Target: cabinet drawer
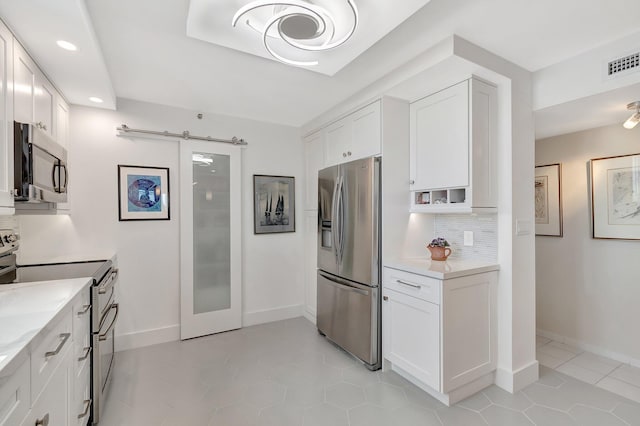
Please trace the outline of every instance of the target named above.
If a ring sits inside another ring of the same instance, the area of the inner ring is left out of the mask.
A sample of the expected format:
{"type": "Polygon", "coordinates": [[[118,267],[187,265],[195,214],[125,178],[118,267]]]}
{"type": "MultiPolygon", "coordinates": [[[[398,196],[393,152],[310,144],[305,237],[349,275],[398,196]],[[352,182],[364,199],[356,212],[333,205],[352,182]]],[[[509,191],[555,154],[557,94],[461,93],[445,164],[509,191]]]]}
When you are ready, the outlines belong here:
{"type": "Polygon", "coordinates": [[[28,357],[19,368],[10,377],[0,377],[0,426],[12,426],[20,423],[28,412],[30,404],[30,386],[29,375],[30,363],[28,357]]]}
{"type": "Polygon", "coordinates": [[[385,267],[383,273],[383,287],[405,294],[439,305],[440,303],[441,281],[436,279],[392,268],[385,267]]]}
{"type": "Polygon", "coordinates": [[[70,406],[70,425],[76,426],[82,426],[86,425],[90,415],[91,407],[90,376],[90,369],[87,364],[81,371],[79,375],[74,378],[73,387],[73,399],[70,406]]]}
{"type": "Polygon", "coordinates": [[[31,401],[35,401],[39,397],[47,382],[64,357],[67,351],[72,345],[71,329],[72,329],[71,313],[68,309],[67,312],[61,320],[47,328],[50,330],[42,341],[31,353],[31,401]]]}

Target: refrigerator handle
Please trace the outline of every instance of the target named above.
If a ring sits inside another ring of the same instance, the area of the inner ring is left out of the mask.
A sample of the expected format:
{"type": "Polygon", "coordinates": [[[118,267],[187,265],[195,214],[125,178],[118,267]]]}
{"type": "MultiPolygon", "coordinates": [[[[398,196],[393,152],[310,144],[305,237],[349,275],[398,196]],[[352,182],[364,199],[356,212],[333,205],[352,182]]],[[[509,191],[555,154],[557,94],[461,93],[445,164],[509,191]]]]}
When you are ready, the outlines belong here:
{"type": "Polygon", "coordinates": [[[341,175],[338,180],[337,196],[336,217],[336,238],[337,242],[336,249],[338,263],[342,262],[343,248],[343,244],[344,240],[343,235],[344,204],[343,195],[343,189],[344,179],[341,175]]]}
{"type": "Polygon", "coordinates": [[[339,182],[340,180],[340,175],[336,179],[332,200],[331,223],[331,242],[334,256],[336,259],[336,264],[338,261],[338,257],[337,230],[337,226],[338,218],[337,220],[338,212],[337,203],[339,182]]]}

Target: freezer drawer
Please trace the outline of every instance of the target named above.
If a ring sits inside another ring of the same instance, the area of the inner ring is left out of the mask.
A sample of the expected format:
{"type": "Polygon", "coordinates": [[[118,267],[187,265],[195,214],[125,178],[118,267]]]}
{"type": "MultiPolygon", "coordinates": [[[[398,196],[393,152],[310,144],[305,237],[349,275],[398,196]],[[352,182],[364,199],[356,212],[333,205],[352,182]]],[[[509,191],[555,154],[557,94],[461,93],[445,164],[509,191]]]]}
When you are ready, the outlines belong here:
{"type": "Polygon", "coordinates": [[[317,296],[317,328],[328,338],[364,362],[368,368],[374,370],[380,368],[380,332],[379,309],[379,288],[365,286],[319,271],[318,275],[317,296]]]}

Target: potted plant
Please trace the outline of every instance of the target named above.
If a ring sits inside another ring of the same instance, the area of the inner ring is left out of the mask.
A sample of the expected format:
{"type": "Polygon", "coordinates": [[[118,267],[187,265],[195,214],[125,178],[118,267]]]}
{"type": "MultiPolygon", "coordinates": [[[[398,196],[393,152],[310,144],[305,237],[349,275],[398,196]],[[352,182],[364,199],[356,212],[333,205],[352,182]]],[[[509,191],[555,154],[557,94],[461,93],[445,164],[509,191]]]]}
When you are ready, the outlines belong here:
{"type": "Polygon", "coordinates": [[[438,261],[446,261],[447,257],[451,254],[452,250],[449,244],[445,238],[439,237],[432,240],[430,244],[427,245],[427,247],[431,253],[431,259],[438,261]]]}

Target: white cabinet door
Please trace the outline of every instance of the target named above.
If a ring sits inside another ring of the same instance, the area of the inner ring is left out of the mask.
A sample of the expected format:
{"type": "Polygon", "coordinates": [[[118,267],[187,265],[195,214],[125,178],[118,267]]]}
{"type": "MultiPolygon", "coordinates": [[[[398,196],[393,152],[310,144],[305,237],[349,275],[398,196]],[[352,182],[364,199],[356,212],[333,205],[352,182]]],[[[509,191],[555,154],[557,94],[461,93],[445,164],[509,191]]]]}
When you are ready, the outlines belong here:
{"type": "Polygon", "coordinates": [[[312,211],[305,211],[304,216],[304,233],[305,255],[305,262],[304,266],[305,274],[305,309],[308,317],[315,319],[317,311],[317,254],[318,214],[316,210],[312,211]]]}
{"type": "Polygon", "coordinates": [[[434,389],[440,391],[440,329],[439,306],[435,304],[387,289],[383,287],[383,356],[397,366],[434,389]]]}
{"type": "Polygon", "coordinates": [[[305,185],[305,203],[304,210],[316,210],[318,207],[318,171],[324,167],[324,133],[320,131],[308,136],[304,139],[306,180],[305,185]]]}
{"type": "Polygon", "coordinates": [[[38,424],[47,424],[51,426],[65,425],[69,425],[68,418],[68,391],[69,355],[72,351],[67,351],[67,355],[63,361],[56,369],[37,400],[33,402],[31,410],[22,423],[22,426],[32,426],[38,424]]]}
{"type": "Polygon", "coordinates": [[[14,205],[13,194],[14,182],[13,171],[13,91],[8,89],[13,83],[13,37],[9,30],[0,22],[0,214],[12,214],[14,205]]]}
{"type": "Polygon", "coordinates": [[[30,405],[30,379],[29,375],[30,369],[30,364],[28,356],[20,367],[16,370],[8,377],[6,376],[0,377],[0,426],[13,426],[19,424],[28,413],[30,405]]]}
{"type": "Polygon", "coordinates": [[[328,126],[324,129],[325,139],[325,160],[326,166],[334,165],[380,154],[381,150],[381,110],[379,100],[360,109],[328,126]]]}
{"type": "Polygon", "coordinates": [[[62,97],[59,93],[56,97],[55,129],[55,134],[54,136],[58,143],[64,147],[69,151],[69,106],[62,97]]]}
{"type": "Polygon", "coordinates": [[[40,70],[36,70],[34,90],[34,121],[36,125],[48,135],[55,139],[55,119],[54,115],[56,110],[56,91],[40,70]]]}
{"type": "Polygon", "coordinates": [[[381,154],[381,114],[380,101],[377,101],[357,111],[350,116],[352,123],[352,140],[347,153],[347,160],[349,161],[381,154]]]}
{"type": "Polygon", "coordinates": [[[469,81],[464,81],[411,104],[410,109],[410,178],[414,183],[409,187],[413,190],[423,190],[469,186],[469,81]]]}
{"type": "Polygon", "coordinates": [[[35,80],[37,71],[37,67],[21,45],[14,39],[13,45],[14,49],[14,119],[19,122],[26,123],[34,123],[35,80]]]}
{"type": "Polygon", "coordinates": [[[329,166],[341,163],[347,161],[347,154],[352,136],[352,122],[350,118],[346,117],[330,125],[324,130],[325,138],[325,158],[326,166],[329,166]]]}

